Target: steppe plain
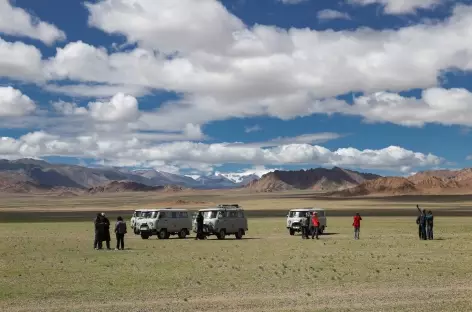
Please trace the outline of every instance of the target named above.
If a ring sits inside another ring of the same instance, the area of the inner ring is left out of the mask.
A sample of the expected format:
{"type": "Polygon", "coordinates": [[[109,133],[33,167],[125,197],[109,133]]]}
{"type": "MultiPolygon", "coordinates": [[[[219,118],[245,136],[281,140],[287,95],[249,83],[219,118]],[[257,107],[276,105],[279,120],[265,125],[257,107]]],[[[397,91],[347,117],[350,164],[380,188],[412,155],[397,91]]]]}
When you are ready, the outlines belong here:
{"type": "Polygon", "coordinates": [[[319,198],[316,194],[306,191],[275,193],[250,193],[244,190],[225,191],[193,191],[164,194],[140,193],[104,194],[64,197],[37,195],[12,196],[4,194],[0,196],[0,311],[289,311],[469,311],[472,304],[472,231],[471,196],[416,196],[340,199],[319,198]],[[244,240],[235,239],[196,241],[192,239],[144,240],[130,233],[126,236],[126,251],[96,251],[92,249],[93,231],[92,220],[96,212],[106,211],[112,223],[119,213],[129,222],[131,211],[138,208],[165,207],[183,207],[195,209],[220,203],[239,203],[246,209],[249,217],[249,230],[244,240]],[[318,240],[303,240],[298,236],[289,236],[285,227],[285,214],[289,209],[312,206],[328,209],[328,233],[318,240]],[[417,204],[435,213],[435,241],[419,241],[415,221],[417,204]],[[354,241],[352,235],[352,214],[359,210],[364,216],[360,241],[354,241]]]}

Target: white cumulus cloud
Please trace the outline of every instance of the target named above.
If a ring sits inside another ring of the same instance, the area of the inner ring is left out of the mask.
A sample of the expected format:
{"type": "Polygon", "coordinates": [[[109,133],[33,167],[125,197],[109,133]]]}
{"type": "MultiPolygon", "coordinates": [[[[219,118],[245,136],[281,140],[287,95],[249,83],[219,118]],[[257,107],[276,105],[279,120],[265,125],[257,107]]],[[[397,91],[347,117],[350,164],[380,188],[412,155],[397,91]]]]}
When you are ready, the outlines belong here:
{"type": "Polygon", "coordinates": [[[111,101],[103,102],[92,102],[88,104],[90,113],[93,118],[100,121],[110,121],[114,122],[121,121],[135,121],[139,118],[140,112],[139,112],[137,99],[131,96],[122,93],[118,93],[109,100],[111,101]]]}
{"type": "Polygon", "coordinates": [[[0,87],[0,117],[10,117],[21,116],[29,114],[33,112],[36,108],[35,103],[26,95],[22,94],[22,92],[18,90],[11,87],[0,87]]]}
{"type": "Polygon", "coordinates": [[[445,2],[448,0],[348,0],[348,2],[353,4],[364,5],[379,4],[383,6],[385,14],[398,15],[402,14],[413,13],[419,9],[430,9],[435,7],[443,2],[445,2]]]}
{"type": "Polygon", "coordinates": [[[0,0],[0,32],[9,35],[27,37],[39,40],[48,45],[52,44],[56,41],[66,39],[65,33],[53,25],[40,20],[19,7],[13,7],[10,0],[0,0]]]}
{"type": "Polygon", "coordinates": [[[317,13],[317,18],[324,21],[327,20],[340,19],[344,19],[348,20],[352,18],[350,16],[348,13],[344,13],[336,10],[328,9],[324,9],[326,10],[322,10],[317,13]]]}

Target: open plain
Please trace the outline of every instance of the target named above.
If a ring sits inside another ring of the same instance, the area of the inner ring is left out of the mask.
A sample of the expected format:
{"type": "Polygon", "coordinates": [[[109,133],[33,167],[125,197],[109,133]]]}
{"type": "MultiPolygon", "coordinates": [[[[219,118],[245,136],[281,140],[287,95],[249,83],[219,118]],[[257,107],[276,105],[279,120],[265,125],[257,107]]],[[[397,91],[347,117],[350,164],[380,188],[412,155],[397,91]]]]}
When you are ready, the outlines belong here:
{"type": "Polygon", "coordinates": [[[237,190],[221,192],[180,193],[162,196],[144,193],[62,198],[34,196],[5,196],[1,198],[0,269],[2,280],[0,287],[0,310],[7,311],[308,311],[469,311],[472,304],[472,216],[468,209],[471,197],[413,197],[342,200],[316,198],[316,194],[302,191],[264,194],[254,194],[237,190]],[[218,203],[238,203],[244,206],[249,216],[249,231],[242,241],[232,239],[197,241],[193,239],[144,240],[128,231],[125,251],[96,251],[92,249],[93,231],[92,219],[95,212],[107,211],[112,223],[117,214],[122,214],[129,224],[130,211],[137,208],[176,206],[192,209],[218,203]],[[298,236],[289,236],[285,227],[285,213],[289,208],[317,206],[328,209],[328,233],[318,240],[303,240],[298,236]],[[422,207],[434,210],[435,216],[435,241],[419,241],[415,221],[417,203],[422,207]],[[360,241],[353,241],[351,215],[359,209],[364,215],[360,241]]]}

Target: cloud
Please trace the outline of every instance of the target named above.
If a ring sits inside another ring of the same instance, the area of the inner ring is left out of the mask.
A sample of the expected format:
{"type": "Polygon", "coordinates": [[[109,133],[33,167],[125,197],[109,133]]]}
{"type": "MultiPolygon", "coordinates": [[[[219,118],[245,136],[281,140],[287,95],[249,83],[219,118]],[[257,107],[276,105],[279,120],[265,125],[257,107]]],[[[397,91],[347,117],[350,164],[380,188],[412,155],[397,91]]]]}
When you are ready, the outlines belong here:
{"type": "Polygon", "coordinates": [[[88,104],[89,108],[90,114],[93,118],[99,121],[112,122],[122,121],[127,122],[135,121],[139,118],[140,112],[139,112],[137,99],[131,96],[119,93],[113,96],[109,102],[92,102],[88,104]]]}
{"type": "Polygon", "coordinates": [[[271,147],[284,145],[297,144],[317,144],[322,143],[342,137],[342,135],[335,133],[326,132],[324,133],[315,133],[305,134],[293,137],[278,137],[274,139],[264,142],[239,143],[231,143],[230,146],[240,146],[263,147],[271,147]]]}
{"type": "Polygon", "coordinates": [[[72,115],[87,115],[88,113],[87,109],[84,107],[78,107],[77,104],[60,100],[59,101],[53,102],[51,104],[56,112],[67,116],[72,115]]]}
{"type": "Polygon", "coordinates": [[[158,1],[152,0],[131,1],[121,0],[105,0],[94,3],[88,2],[86,6],[90,13],[88,22],[90,26],[96,27],[108,33],[121,34],[126,36],[130,42],[138,42],[141,46],[158,50],[167,53],[178,51],[186,52],[198,50],[223,51],[224,47],[232,41],[232,33],[245,27],[240,19],[229,13],[223,4],[218,1],[210,0],[195,1],[191,0],[162,0],[158,1]]]}
{"type": "Polygon", "coordinates": [[[348,3],[366,6],[366,5],[379,4],[383,6],[385,14],[398,15],[411,13],[415,13],[419,9],[430,9],[434,8],[439,5],[449,0],[347,0],[348,3]]]}
{"type": "Polygon", "coordinates": [[[34,81],[38,82],[43,80],[42,73],[41,52],[36,47],[19,42],[14,42],[14,43],[6,41],[0,38],[0,76],[22,81],[34,81]]]}
{"type": "Polygon", "coordinates": [[[35,103],[27,96],[23,94],[18,90],[11,87],[0,87],[0,117],[11,117],[22,116],[27,115],[33,112],[36,108],[35,103]]]}
{"type": "Polygon", "coordinates": [[[43,89],[49,92],[63,94],[76,97],[84,97],[88,98],[101,97],[110,97],[120,92],[133,96],[138,97],[143,96],[149,94],[149,90],[146,88],[141,86],[125,85],[90,85],[84,84],[62,85],[49,84],[43,87],[43,89]]]}
{"type": "Polygon", "coordinates": [[[65,33],[52,24],[41,21],[39,19],[32,16],[23,9],[12,6],[10,0],[0,0],[0,32],[8,35],[26,37],[39,40],[48,45],[52,45],[56,41],[65,40],[66,37],[65,33]]]}
{"type": "Polygon", "coordinates": [[[249,126],[245,127],[245,132],[248,133],[261,131],[262,129],[259,125],[255,125],[253,126],[249,126]]]}
{"type": "Polygon", "coordinates": [[[303,2],[307,2],[309,0],[277,0],[285,4],[298,4],[303,2]]]}
{"type": "Polygon", "coordinates": [[[395,93],[385,92],[381,92],[359,97],[355,99],[353,105],[349,105],[346,103],[341,104],[336,107],[332,106],[330,112],[338,112],[342,114],[363,116],[366,122],[389,122],[400,125],[412,127],[421,127],[427,123],[431,123],[447,125],[455,125],[472,126],[472,121],[469,117],[472,113],[472,93],[466,89],[456,88],[449,89],[439,88],[430,88],[422,91],[421,98],[409,97],[404,97],[395,93]]]}
{"type": "Polygon", "coordinates": [[[332,151],[321,146],[305,144],[290,144],[264,149],[259,147],[245,146],[232,146],[220,143],[210,144],[187,142],[176,142],[157,144],[148,146],[136,138],[127,140],[111,137],[104,140],[97,136],[80,136],[66,139],[40,131],[28,134],[16,139],[8,137],[0,138],[0,156],[5,158],[57,156],[63,156],[102,159],[143,165],[152,162],[158,161],[170,165],[193,167],[197,164],[211,166],[226,163],[260,165],[284,165],[289,164],[330,165],[371,169],[400,170],[407,168],[430,166],[438,165],[442,162],[441,158],[431,154],[424,154],[407,150],[396,146],[391,146],[378,150],[360,150],[353,148],[342,148],[332,151]]]}
{"type": "Polygon", "coordinates": [[[349,14],[334,10],[330,9],[326,9],[321,11],[320,10],[317,14],[317,17],[318,19],[323,21],[337,19],[343,19],[350,20],[351,18],[349,14]]]}
{"type": "MultiPolygon", "coordinates": [[[[156,37],[137,31],[138,24],[150,19],[148,13],[162,9],[160,1],[140,1],[140,7],[115,6],[118,2],[102,1],[92,5],[91,15],[95,25],[108,32],[112,29],[127,36],[128,40],[140,40],[137,48],[127,51],[109,53],[105,48],[95,47],[80,41],[70,43],[58,49],[56,55],[45,62],[44,71],[48,79],[67,79],[89,84],[109,84],[115,86],[132,86],[138,90],[167,90],[182,95],[178,100],[159,104],[156,111],[144,114],[141,120],[151,127],[180,128],[189,123],[202,124],[217,120],[261,116],[270,116],[286,120],[311,114],[313,105],[323,106],[329,112],[334,102],[329,98],[355,91],[370,93],[389,91],[396,92],[418,88],[430,88],[438,85],[438,77],[446,70],[453,68],[466,71],[472,69],[472,47],[468,44],[472,39],[469,29],[472,25],[472,6],[457,6],[450,19],[430,25],[413,25],[394,30],[376,30],[363,28],[350,31],[321,31],[294,28],[287,30],[261,25],[247,27],[238,23],[237,31],[223,31],[213,38],[217,45],[207,45],[208,35],[194,36],[191,43],[184,40],[193,30],[182,28],[183,36],[157,42],[158,37],[165,34],[165,29],[160,22],[146,24],[150,33],[156,33],[156,37]],[[171,51],[182,49],[170,56],[161,51],[171,51]],[[149,50],[150,46],[158,48],[159,53],[149,50]]],[[[222,13],[218,22],[232,26],[235,17],[213,1],[205,0],[204,9],[222,13]]],[[[190,19],[186,12],[181,12],[180,4],[169,4],[164,10],[175,15],[177,24],[190,19]]],[[[201,31],[206,30],[207,24],[199,14],[196,18],[201,31]]],[[[171,25],[170,33],[178,28],[171,25]]]]}

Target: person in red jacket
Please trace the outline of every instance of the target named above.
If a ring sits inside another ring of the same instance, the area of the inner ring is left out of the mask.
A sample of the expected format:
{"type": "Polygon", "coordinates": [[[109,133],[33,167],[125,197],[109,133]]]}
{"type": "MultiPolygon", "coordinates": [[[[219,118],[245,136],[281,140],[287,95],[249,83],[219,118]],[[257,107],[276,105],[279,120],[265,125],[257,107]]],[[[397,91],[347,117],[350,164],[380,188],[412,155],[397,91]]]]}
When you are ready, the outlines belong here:
{"type": "Polygon", "coordinates": [[[317,212],[314,212],[312,219],[312,223],[313,229],[312,234],[312,238],[313,240],[316,236],[316,239],[320,239],[318,238],[319,228],[319,221],[318,217],[317,212]]]}
{"type": "Polygon", "coordinates": [[[359,239],[360,227],[360,222],[362,219],[362,218],[359,213],[355,213],[357,214],[353,217],[354,237],[354,239],[359,239]]]}

